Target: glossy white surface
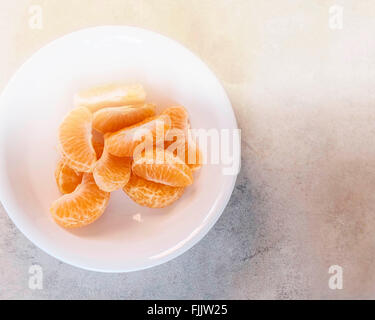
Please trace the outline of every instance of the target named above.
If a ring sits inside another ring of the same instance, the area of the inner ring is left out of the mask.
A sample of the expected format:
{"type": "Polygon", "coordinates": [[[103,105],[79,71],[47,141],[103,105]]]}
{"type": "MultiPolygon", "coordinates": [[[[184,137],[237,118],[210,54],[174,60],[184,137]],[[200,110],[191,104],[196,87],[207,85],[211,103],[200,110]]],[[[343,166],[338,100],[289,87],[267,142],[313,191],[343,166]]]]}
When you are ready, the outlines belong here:
{"type": "Polygon", "coordinates": [[[235,129],[236,123],[231,105],[223,88],[206,66],[195,56],[176,42],[152,32],[130,27],[98,27],[77,32],[56,40],[40,50],[29,59],[14,76],[6,88],[1,98],[0,135],[0,194],[1,200],[9,215],[17,226],[29,239],[46,252],[63,261],[86,269],[109,272],[129,271],[146,268],[170,260],[188,249],[204,236],[220,216],[231,195],[236,177],[222,175],[222,165],[205,165],[195,176],[195,183],[187,189],[182,198],[172,206],[162,209],[149,209],[136,205],[120,191],[112,194],[109,207],[101,219],[86,228],[70,231],[58,227],[51,218],[48,207],[59,195],[54,179],[54,169],[59,156],[56,149],[58,125],[63,117],[73,106],[73,94],[83,88],[100,83],[116,81],[138,82],[144,84],[148,96],[147,100],[164,107],[177,103],[184,105],[190,111],[192,128],[216,128],[235,129]]]}

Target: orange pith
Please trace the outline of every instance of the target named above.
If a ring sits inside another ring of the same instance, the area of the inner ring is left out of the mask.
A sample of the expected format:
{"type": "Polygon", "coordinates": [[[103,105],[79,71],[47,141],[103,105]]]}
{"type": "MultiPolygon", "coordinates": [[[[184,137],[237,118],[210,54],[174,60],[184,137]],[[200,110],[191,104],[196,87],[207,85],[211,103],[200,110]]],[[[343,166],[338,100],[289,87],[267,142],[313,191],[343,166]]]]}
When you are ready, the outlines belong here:
{"type": "Polygon", "coordinates": [[[100,132],[105,133],[110,132],[114,132],[124,128],[135,124],[147,118],[155,115],[155,106],[151,104],[146,104],[141,106],[128,106],[105,108],[100,110],[94,113],[93,124],[93,128],[100,132]]]}
{"type": "Polygon", "coordinates": [[[125,128],[113,133],[107,135],[105,139],[105,143],[107,147],[108,152],[113,155],[120,157],[132,157],[134,151],[137,146],[147,139],[147,133],[154,141],[156,137],[158,131],[160,128],[164,135],[160,138],[164,139],[165,132],[170,128],[170,124],[169,117],[162,115],[148,118],[141,122],[129,127],[125,128]]]}
{"type": "Polygon", "coordinates": [[[82,91],[75,96],[74,100],[75,106],[84,106],[88,108],[92,113],[100,109],[110,107],[115,107],[133,104],[143,103],[146,95],[144,90],[142,86],[137,84],[136,85],[118,84],[107,84],[91,88],[87,90],[82,91]]]}
{"type": "Polygon", "coordinates": [[[134,159],[132,166],[132,172],[138,176],[150,181],[176,187],[183,187],[192,184],[193,180],[192,171],[185,163],[185,162],[178,157],[174,156],[173,153],[167,150],[162,150],[154,148],[151,152],[143,152],[142,155],[134,159]],[[160,159],[158,155],[163,156],[160,159]]]}
{"type": "Polygon", "coordinates": [[[96,160],[96,154],[92,144],[92,114],[87,108],[81,107],[72,110],[64,119],[59,128],[59,148],[67,164],[73,169],[80,172],[90,172],[96,160]]]}
{"type": "Polygon", "coordinates": [[[55,177],[57,185],[59,189],[62,194],[67,194],[73,192],[80,183],[81,183],[82,179],[82,173],[77,172],[71,168],[62,160],[60,160],[56,168],[55,173],[55,177]]]}
{"type": "Polygon", "coordinates": [[[66,228],[73,228],[85,226],[97,220],[103,213],[108,203],[110,197],[110,193],[105,192],[99,189],[96,184],[91,173],[84,173],[81,184],[72,193],[63,195],[62,197],[53,202],[50,210],[55,221],[60,225],[66,228]]]}
{"type": "Polygon", "coordinates": [[[131,164],[132,160],[131,158],[117,157],[112,155],[107,152],[105,148],[101,157],[94,166],[93,175],[96,183],[100,189],[107,192],[111,192],[122,188],[126,185],[129,180],[131,172],[131,164]]]}
{"type": "Polygon", "coordinates": [[[171,204],[180,198],[184,191],[184,187],[174,187],[146,180],[135,175],[132,175],[129,181],[123,189],[126,194],[134,201],[140,205],[152,208],[162,208],[167,206],[171,204]]]}

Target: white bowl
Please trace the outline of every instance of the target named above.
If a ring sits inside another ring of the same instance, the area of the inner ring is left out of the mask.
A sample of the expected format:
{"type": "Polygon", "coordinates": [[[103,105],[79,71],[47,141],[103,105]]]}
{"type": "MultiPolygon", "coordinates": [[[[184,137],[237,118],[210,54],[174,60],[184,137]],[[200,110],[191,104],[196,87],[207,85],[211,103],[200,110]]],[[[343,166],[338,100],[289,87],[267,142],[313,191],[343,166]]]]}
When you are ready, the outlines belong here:
{"type": "MultiPolygon", "coordinates": [[[[205,165],[195,176],[195,182],[176,203],[164,209],[150,209],[135,204],[121,191],[113,192],[108,209],[98,221],[82,229],[71,231],[61,228],[52,220],[49,210],[52,201],[60,196],[54,180],[54,171],[59,156],[56,148],[58,126],[63,117],[73,106],[73,94],[80,90],[101,83],[121,81],[144,84],[149,100],[165,107],[178,103],[185,106],[189,111],[193,128],[237,129],[236,120],[228,98],[223,88],[213,74],[200,59],[176,42],[158,34],[138,28],[121,26],[103,26],[75,32],[50,43],[31,57],[12,78],[1,97],[0,104],[0,193],[1,201],[12,220],[25,236],[47,253],[69,264],[91,270],[109,272],[122,272],[143,269],[168,261],[189,249],[205,235],[218,219],[227,204],[234,187],[236,175],[222,175],[223,165],[205,165]]],[[[239,151],[233,156],[240,157],[239,151]]]]}

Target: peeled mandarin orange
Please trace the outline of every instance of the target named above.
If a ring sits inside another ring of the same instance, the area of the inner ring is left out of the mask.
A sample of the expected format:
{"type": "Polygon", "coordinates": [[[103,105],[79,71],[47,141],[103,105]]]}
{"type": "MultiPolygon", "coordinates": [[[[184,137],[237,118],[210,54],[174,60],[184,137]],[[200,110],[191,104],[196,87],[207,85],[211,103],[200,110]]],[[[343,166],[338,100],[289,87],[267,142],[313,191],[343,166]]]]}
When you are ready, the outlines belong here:
{"type": "Polygon", "coordinates": [[[55,177],[59,189],[64,195],[53,203],[50,210],[55,221],[60,225],[67,228],[73,228],[85,226],[97,220],[104,212],[109,200],[111,192],[122,188],[127,195],[138,204],[152,208],[162,208],[171,204],[181,197],[186,186],[193,183],[193,171],[202,166],[202,152],[192,138],[190,131],[189,114],[183,106],[176,106],[165,109],[160,116],[155,116],[155,105],[144,103],[146,95],[142,85],[109,84],[92,88],[78,93],[75,97],[76,108],[65,117],[59,128],[59,145],[62,155],[55,172],[55,177]]]}
{"type": "Polygon", "coordinates": [[[101,159],[100,158],[103,152],[104,146],[104,138],[103,134],[93,129],[92,132],[92,144],[96,154],[97,159],[101,159]]]}
{"type": "Polygon", "coordinates": [[[136,147],[143,142],[147,137],[148,133],[154,141],[157,136],[157,132],[160,128],[164,135],[160,138],[164,140],[165,133],[170,127],[170,122],[169,117],[163,115],[157,116],[148,118],[141,122],[134,125],[106,135],[105,142],[108,152],[113,155],[120,157],[133,157],[133,153],[136,147]]]}
{"type": "Polygon", "coordinates": [[[55,177],[57,185],[59,189],[62,194],[67,194],[73,192],[80,183],[81,183],[82,179],[82,173],[79,173],[74,170],[67,165],[63,160],[60,160],[55,171],[55,177]]]}
{"type": "MultiPolygon", "coordinates": [[[[173,128],[169,130],[166,135],[165,148],[173,153],[174,155],[179,157],[184,160],[187,165],[194,171],[198,169],[202,166],[203,160],[203,155],[201,150],[192,137],[190,130],[190,125],[187,120],[186,128],[180,129],[184,126],[181,125],[181,120],[177,126],[180,128],[173,128]]],[[[177,122],[172,120],[172,125],[177,122]]]]}
{"type": "Polygon", "coordinates": [[[192,184],[193,180],[192,171],[185,163],[185,162],[178,157],[174,156],[173,153],[167,150],[162,150],[154,148],[153,152],[145,152],[140,156],[134,159],[132,166],[133,173],[140,177],[150,181],[176,187],[183,187],[192,184]],[[162,155],[163,159],[162,159],[157,155],[162,155]]]}
{"type": "Polygon", "coordinates": [[[110,154],[104,149],[103,153],[101,157],[94,166],[93,175],[96,183],[100,189],[107,192],[111,192],[122,188],[126,185],[129,180],[131,172],[131,164],[132,160],[131,158],[117,157],[110,154]]]}
{"type": "Polygon", "coordinates": [[[50,210],[55,221],[60,225],[66,228],[74,228],[86,226],[99,218],[103,213],[108,203],[111,194],[101,190],[97,186],[91,173],[84,173],[81,184],[76,188],[74,192],[65,195],[53,202],[50,210]]]}
{"type": "Polygon", "coordinates": [[[142,86],[138,84],[134,85],[120,84],[108,84],[104,85],[98,86],[82,91],[75,96],[74,100],[75,106],[83,106],[88,108],[92,113],[100,109],[108,107],[114,107],[127,105],[132,104],[143,103],[145,99],[146,95],[144,90],[142,86]]]}
{"type": "Polygon", "coordinates": [[[151,104],[147,104],[140,106],[128,106],[105,108],[100,110],[94,113],[93,122],[93,128],[100,132],[105,133],[110,132],[114,132],[142,121],[147,118],[155,115],[155,106],[151,104]]]}
{"type": "Polygon", "coordinates": [[[96,154],[92,144],[92,129],[91,125],[92,121],[92,114],[87,108],[81,107],[72,110],[64,119],[59,129],[59,148],[67,164],[73,169],[80,172],[90,172],[96,160],[96,154]]]}
{"type": "Polygon", "coordinates": [[[201,168],[203,163],[203,155],[201,150],[197,144],[192,140],[188,138],[186,143],[185,146],[185,162],[193,171],[197,170],[201,168]]]}
{"type": "Polygon", "coordinates": [[[189,129],[186,134],[185,147],[185,153],[184,155],[185,163],[194,171],[198,169],[202,166],[203,162],[203,154],[201,150],[193,138],[191,133],[189,129]]]}
{"type": "Polygon", "coordinates": [[[186,164],[190,167],[190,169],[194,171],[200,169],[203,163],[203,156],[202,152],[195,142],[191,138],[187,138],[182,142],[178,140],[170,144],[167,144],[166,150],[170,151],[176,156],[177,156],[181,159],[183,159],[186,164]]]}
{"type": "Polygon", "coordinates": [[[171,123],[171,127],[166,134],[165,141],[165,147],[167,147],[173,143],[177,141],[180,146],[182,140],[185,140],[185,136],[188,128],[188,114],[185,108],[181,106],[176,106],[174,107],[170,107],[165,110],[161,113],[170,117],[171,123]]]}
{"type": "Polygon", "coordinates": [[[180,198],[184,191],[184,187],[174,187],[146,180],[135,175],[132,175],[129,181],[123,189],[126,194],[134,201],[140,205],[152,208],[162,208],[167,206],[171,204],[175,201],[180,198]]]}
{"type": "Polygon", "coordinates": [[[174,107],[170,107],[165,110],[161,113],[169,116],[171,120],[171,128],[174,129],[179,129],[184,131],[187,129],[188,125],[188,117],[189,117],[188,113],[184,107],[180,106],[176,106],[174,107]]]}

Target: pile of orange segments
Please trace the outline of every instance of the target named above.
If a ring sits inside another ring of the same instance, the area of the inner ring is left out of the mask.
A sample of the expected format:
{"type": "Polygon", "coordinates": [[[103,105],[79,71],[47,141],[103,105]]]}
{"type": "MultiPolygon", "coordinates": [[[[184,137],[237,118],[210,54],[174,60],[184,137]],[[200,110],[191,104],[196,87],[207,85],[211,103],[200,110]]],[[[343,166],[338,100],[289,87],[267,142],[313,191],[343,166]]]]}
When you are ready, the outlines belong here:
{"type": "Polygon", "coordinates": [[[60,225],[67,228],[83,227],[97,220],[104,212],[108,204],[111,192],[122,189],[127,196],[140,205],[152,208],[161,208],[169,205],[181,197],[186,187],[193,183],[193,172],[202,166],[202,153],[191,135],[188,114],[185,108],[181,106],[167,108],[159,115],[155,115],[155,105],[145,102],[146,94],[141,85],[111,84],[92,88],[75,95],[75,109],[68,113],[60,125],[58,134],[61,157],[55,172],[57,186],[63,195],[53,203],[50,210],[55,221],[60,225]]]}

